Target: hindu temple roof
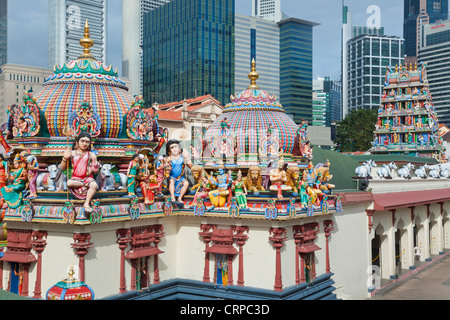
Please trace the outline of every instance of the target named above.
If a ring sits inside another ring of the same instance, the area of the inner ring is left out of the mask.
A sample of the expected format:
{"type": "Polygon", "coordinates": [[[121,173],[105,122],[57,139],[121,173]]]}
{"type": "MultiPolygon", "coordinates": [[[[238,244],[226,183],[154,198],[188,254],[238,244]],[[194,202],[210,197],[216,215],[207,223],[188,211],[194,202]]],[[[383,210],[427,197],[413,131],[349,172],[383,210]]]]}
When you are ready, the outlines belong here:
{"type": "Polygon", "coordinates": [[[84,48],[84,53],[76,60],[54,67],[54,73],[45,80],[43,88],[36,96],[37,102],[40,108],[45,114],[49,132],[51,136],[63,136],[64,129],[67,125],[67,120],[76,107],[85,101],[89,102],[102,120],[102,132],[99,138],[118,138],[122,131],[124,115],[128,112],[133,98],[129,93],[124,81],[118,78],[117,68],[106,66],[99,62],[91,55],[90,50],[94,43],[89,37],[89,26],[86,21],[84,38],[79,41],[84,48]]]}
{"type": "Polygon", "coordinates": [[[251,72],[249,73],[250,85],[246,90],[234,96],[231,96],[231,103],[226,105],[222,115],[213,123],[207,131],[205,138],[208,143],[212,143],[222,130],[221,123],[227,122],[236,140],[238,154],[258,154],[260,145],[269,128],[272,128],[278,131],[280,146],[285,153],[292,153],[298,126],[286,113],[281,104],[277,103],[275,95],[271,95],[260,89],[256,82],[259,76],[256,70],[256,63],[253,59],[251,72]]]}
{"type": "Polygon", "coordinates": [[[256,82],[260,75],[256,71],[256,64],[253,58],[252,65],[252,70],[249,74],[249,78],[251,83],[247,89],[235,95],[230,98],[231,102],[225,106],[223,113],[227,113],[235,111],[258,110],[267,110],[281,112],[285,113],[285,111],[280,103],[276,102],[277,96],[268,94],[266,91],[260,89],[256,82]]]}

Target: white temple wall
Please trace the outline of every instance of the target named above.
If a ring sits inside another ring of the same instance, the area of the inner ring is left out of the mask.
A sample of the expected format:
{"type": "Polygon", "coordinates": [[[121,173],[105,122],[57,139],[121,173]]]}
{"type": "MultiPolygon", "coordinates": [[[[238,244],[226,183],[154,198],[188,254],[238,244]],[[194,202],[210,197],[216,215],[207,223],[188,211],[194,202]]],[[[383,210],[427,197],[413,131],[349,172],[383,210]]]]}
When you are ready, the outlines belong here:
{"type": "Polygon", "coordinates": [[[368,274],[367,270],[370,266],[370,259],[368,225],[368,218],[365,210],[370,203],[365,202],[355,204],[344,204],[344,209],[343,213],[334,215],[335,224],[334,229],[330,237],[330,254],[331,272],[335,274],[332,278],[335,282],[336,291],[337,296],[342,299],[350,299],[355,300],[360,299],[364,299],[368,297],[368,288],[367,286],[368,274]]]}

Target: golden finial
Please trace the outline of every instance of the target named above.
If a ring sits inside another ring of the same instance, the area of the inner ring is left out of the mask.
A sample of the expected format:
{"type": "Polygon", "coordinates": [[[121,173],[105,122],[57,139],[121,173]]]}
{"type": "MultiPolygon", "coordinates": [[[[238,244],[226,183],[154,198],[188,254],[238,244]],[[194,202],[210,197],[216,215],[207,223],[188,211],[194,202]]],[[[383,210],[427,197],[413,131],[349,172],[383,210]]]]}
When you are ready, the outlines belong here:
{"type": "Polygon", "coordinates": [[[399,70],[397,63],[396,66],[395,72],[397,73],[399,70]]]}
{"type": "Polygon", "coordinates": [[[94,41],[90,38],[90,34],[89,29],[88,20],[86,20],[84,38],[80,39],[80,45],[84,48],[83,52],[85,52],[77,59],[94,60],[95,60],[94,56],[91,53],[90,48],[94,46],[94,41]]]}
{"type": "Polygon", "coordinates": [[[248,76],[250,80],[251,83],[249,87],[247,88],[250,90],[258,90],[260,86],[256,85],[256,81],[259,77],[259,75],[256,71],[256,63],[254,57],[252,60],[252,64],[251,71],[248,76]]]}

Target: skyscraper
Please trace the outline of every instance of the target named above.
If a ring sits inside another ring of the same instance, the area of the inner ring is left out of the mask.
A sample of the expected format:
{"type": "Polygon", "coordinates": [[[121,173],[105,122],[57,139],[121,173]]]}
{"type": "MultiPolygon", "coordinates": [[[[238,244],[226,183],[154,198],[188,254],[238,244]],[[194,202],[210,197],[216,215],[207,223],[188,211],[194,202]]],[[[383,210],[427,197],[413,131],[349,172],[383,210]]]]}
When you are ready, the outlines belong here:
{"type": "Polygon", "coordinates": [[[7,0],[0,0],[0,66],[6,64],[7,62],[7,0]]]}
{"type": "Polygon", "coordinates": [[[280,29],[280,101],[287,113],[292,115],[295,122],[299,123],[304,119],[308,121],[312,121],[312,85],[313,81],[312,77],[313,61],[313,27],[318,25],[317,23],[295,18],[289,18],[278,22],[280,29]]]}
{"type": "Polygon", "coordinates": [[[342,117],[344,117],[348,114],[349,110],[348,87],[349,83],[348,62],[348,58],[347,45],[348,41],[363,34],[374,35],[384,35],[384,27],[376,28],[370,28],[366,26],[353,26],[352,15],[347,6],[343,6],[342,44],[341,45],[341,73],[342,95],[342,117]]]}
{"type": "Polygon", "coordinates": [[[77,59],[82,54],[82,48],[79,44],[79,40],[83,38],[85,21],[88,20],[90,29],[90,37],[94,40],[95,44],[91,51],[96,60],[106,63],[106,41],[107,19],[106,0],[92,0],[88,1],[82,0],[49,0],[48,5],[49,9],[48,26],[48,46],[49,50],[48,54],[49,68],[53,68],[54,65],[63,63],[77,59]]]}
{"type": "Polygon", "coordinates": [[[403,36],[405,40],[405,54],[410,57],[416,57],[418,54],[418,44],[421,34],[423,26],[428,23],[433,23],[439,20],[444,20],[448,19],[448,0],[404,0],[404,13],[403,36]]]}
{"type": "Polygon", "coordinates": [[[450,126],[450,59],[449,55],[450,49],[450,20],[447,20],[425,25],[423,29],[421,45],[419,49],[419,61],[427,63],[427,75],[431,93],[438,117],[440,123],[450,126]]]}
{"type": "MultiPolygon", "coordinates": [[[[340,81],[331,80],[329,76],[323,78],[319,78],[313,81],[313,114],[315,109],[316,116],[316,120],[322,121],[322,124],[316,124],[329,127],[333,124],[331,123],[342,120],[342,104],[342,94],[341,85],[340,81]],[[319,109],[321,104],[324,104],[323,110],[324,112],[320,115],[319,109]]],[[[313,125],[316,125],[313,120],[313,125]]]]}
{"type": "Polygon", "coordinates": [[[266,20],[261,18],[236,14],[235,19],[235,88],[236,92],[243,92],[248,86],[248,72],[253,58],[256,62],[259,76],[258,82],[259,86],[269,93],[279,97],[280,91],[280,29],[276,22],[266,20]]]}
{"type": "Polygon", "coordinates": [[[283,16],[281,9],[281,0],[252,0],[252,16],[257,17],[276,22],[282,20],[283,16]]]}
{"type": "Polygon", "coordinates": [[[124,23],[122,28],[123,32],[122,39],[122,76],[129,79],[131,81],[131,85],[129,89],[132,95],[139,95],[143,94],[143,88],[142,84],[143,70],[142,66],[143,64],[143,25],[144,15],[147,13],[173,0],[122,0],[122,19],[124,23]]]}
{"type": "Polygon", "coordinates": [[[166,103],[204,95],[210,94],[224,105],[229,102],[230,96],[235,93],[234,84],[234,48],[235,4],[234,0],[219,0],[211,1],[189,0],[174,0],[149,12],[144,17],[143,68],[144,99],[149,105],[153,102],[166,103]]]}
{"type": "Polygon", "coordinates": [[[381,101],[380,99],[384,85],[387,66],[398,66],[403,63],[403,44],[404,40],[398,37],[393,36],[361,35],[347,42],[348,62],[347,70],[349,75],[347,101],[350,111],[356,109],[364,108],[365,109],[378,109],[381,101]]]}

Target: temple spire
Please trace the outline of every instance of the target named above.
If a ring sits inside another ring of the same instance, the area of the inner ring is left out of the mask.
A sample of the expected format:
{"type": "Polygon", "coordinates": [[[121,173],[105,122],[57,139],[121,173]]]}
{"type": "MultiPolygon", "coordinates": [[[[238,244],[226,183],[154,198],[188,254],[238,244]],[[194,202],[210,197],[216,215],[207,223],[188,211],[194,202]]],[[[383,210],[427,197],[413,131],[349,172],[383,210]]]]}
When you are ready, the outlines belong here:
{"type": "Polygon", "coordinates": [[[80,39],[80,45],[84,48],[83,52],[84,52],[78,59],[92,60],[96,60],[92,54],[90,48],[94,46],[94,41],[90,38],[90,34],[88,20],[86,20],[85,27],[84,38],[80,39]]]}
{"type": "Polygon", "coordinates": [[[251,84],[249,85],[248,90],[258,90],[260,86],[256,85],[256,80],[258,80],[259,76],[259,75],[256,71],[256,63],[254,57],[252,60],[252,64],[251,71],[248,76],[251,84]]]}

